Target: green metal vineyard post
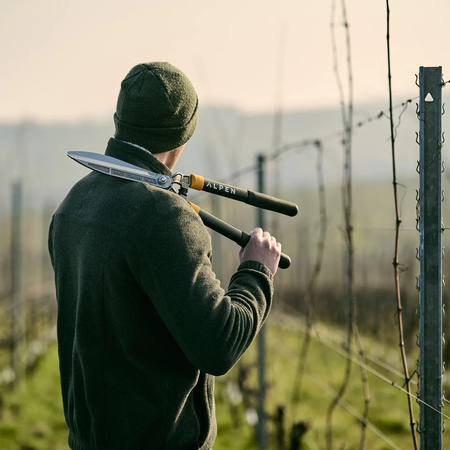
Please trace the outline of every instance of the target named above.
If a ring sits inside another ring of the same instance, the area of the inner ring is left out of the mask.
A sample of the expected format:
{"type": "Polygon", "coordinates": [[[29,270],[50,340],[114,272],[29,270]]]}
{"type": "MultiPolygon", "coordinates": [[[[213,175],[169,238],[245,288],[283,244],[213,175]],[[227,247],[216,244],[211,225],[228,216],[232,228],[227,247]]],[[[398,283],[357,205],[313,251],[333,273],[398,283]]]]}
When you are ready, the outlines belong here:
{"type": "Polygon", "coordinates": [[[441,174],[442,170],[441,149],[442,67],[420,67],[419,74],[420,98],[419,102],[420,138],[420,207],[419,211],[420,239],[420,296],[420,323],[419,327],[420,339],[419,373],[420,423],[420,449],[425,450],[435,450],[442,449],[442,410],[443,404],[442,381],[443,368],[442,363],[442,255],[441,236],[442,232],[441,209],[442,196],[441,185],[441,174]]]}

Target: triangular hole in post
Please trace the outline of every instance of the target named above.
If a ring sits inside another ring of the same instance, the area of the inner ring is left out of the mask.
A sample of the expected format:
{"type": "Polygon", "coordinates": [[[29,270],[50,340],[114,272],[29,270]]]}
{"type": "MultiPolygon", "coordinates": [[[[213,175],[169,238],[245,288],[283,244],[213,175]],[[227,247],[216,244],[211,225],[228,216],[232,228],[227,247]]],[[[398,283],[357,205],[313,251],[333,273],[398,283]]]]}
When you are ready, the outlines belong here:
{"type": "Polygon", "coordinates": [[[425,101],[428,102],[433,102],[434,100],[431,94],[432,93],[428,93],[425,98],[425,101]]]}

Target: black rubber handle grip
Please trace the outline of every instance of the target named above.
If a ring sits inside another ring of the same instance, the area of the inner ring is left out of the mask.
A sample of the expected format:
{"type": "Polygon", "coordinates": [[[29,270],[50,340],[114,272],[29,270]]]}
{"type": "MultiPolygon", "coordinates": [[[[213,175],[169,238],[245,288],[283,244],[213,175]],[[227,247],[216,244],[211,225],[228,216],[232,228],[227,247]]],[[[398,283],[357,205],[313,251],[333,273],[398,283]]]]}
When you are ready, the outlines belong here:
{"type": "MultiPolygon", "coordinates": [[[[250,235],[238,229],[216,217],[205,211],[201,210],[198,206],[191,204],[191,205],[198,213],[203,222],[206,226],[233,241],[242,247],[245,247],[250,239],[250,235]]],[[[282,269],[290,268],[291,261],[290,257],[282,252],[278,267],[282,269]]]]}
{"type": "Polygon", "coordinates": [[[283,200],[264,194],[258,192],[248,191],[248,199],[246,203],[253,206],[276,212],[293,217],[298,214],[298,206],[291,202],[283,200]]]}
{"type": "Polygon", "coordinates": [[[277,198],[269,195],[240,188],[208,179],[198,175],[192,174],[190,176],[190,187],[194,189],[233,199],[257,207],[290,216],[295,216],[298,212],[298,206],[294,203],[277,198]]]}
{"type": "MultiPolygon", "coordinates": [[[[283,253],[281,253],[279,262],[278,267],[281,269],[286,269],[290,267],[291,261],[290,257],[287,255],[283,253]]],[[[250,235],[246,234],[245,232],[241,232],[242,234],[242,241],[245,245],[238,244],[242,246],[240,247],[245,247],[250,239],[250,235]]]]}

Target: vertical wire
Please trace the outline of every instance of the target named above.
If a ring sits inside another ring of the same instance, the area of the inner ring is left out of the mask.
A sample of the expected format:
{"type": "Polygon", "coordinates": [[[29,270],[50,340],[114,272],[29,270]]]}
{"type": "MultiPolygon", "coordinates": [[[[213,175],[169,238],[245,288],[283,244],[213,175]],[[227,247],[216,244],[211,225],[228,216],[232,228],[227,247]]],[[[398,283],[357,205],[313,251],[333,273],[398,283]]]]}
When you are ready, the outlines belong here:
{"type": "MultiPolygon", "coordinates": [[[[339,71],[337,53],[336,36],[334,26],[335,28],[335,18],[336,2],[333,0],[331,8],[331,32],[333,56],[333,68],[335,73],[335,77],[339,93],[342,119],[344,126],[344,133],[343,144],[346,145],[347,139],[347,112],[345,105],[344,92],[339,71]]],[[[333,413],[335,409],[346,390],[349,381],[351,370],[351,365],[347,359],[344,376],[339,389],[328,408],[326,422],[327,426],[326,437],[327,448],[330,450],[333,448],[332,423],[333,413]]],[[[346,351],[350,353],[352,329],[351,321],[350,320],[347,336],[347,340],[346,351]]],[[[343,198],[344,216],[345,214],[345,197],[343,194],[343,198]]],[[[346,167],[345,165],[344,174],[344,178],[346,174],[346,167]]],[[[350,311],[350,317],[352,314],[350,311]]]]}
{"type": "Polygon", "coordinates": [[[300,350],[295,378],[292,392],[291,405],[294,410],[293,417],[294,423],[296,419],[296,412],[300,395],[306,365],[306,361],[310,345],[312,329],[314,322],[314,301],[316,297],[316,284],[322,268],[327,230],[327,221],[326,200],[323,167],[323,146],[320,140],[315,143],[317,149],[316,170],[318,185],[320,226],[319,237],[317,243],[317,251],[312,273],[305,293],[306,321],[306,328],[304,338],[300,350]]]}
{"type": "Polygon", "coordinates": [[[359,356],[363,364],[360,366],[361,370],[361,379],[363,388],[364,402],[364,411],[362,415],[360,445],[361,450],[365,448],[366,431],[370,405],[370,394],[368,377],[364,352],[357,325],[356,316],[357,318],[356,302],[354,290],[354,249],[353,234],[352,213],[353,209],[352,198],[352,163],[351,165],[352,151],[353,115],[353,79],[349,25],[345,0],[342,0],[342,11],[345,29],[347,56],[348,80],[348,113],[346,131],[347,135],[345,144],[346,148],[346,196],[347,200],[346,211],[346,232],[348,240],[348,293],[350,309],[350,320],[349,334],[352,330],[357,345],[359,356]]]}
{"type": "MultiPolygon", "coordinates": [[[[353,338],[355,338],[360,357],[364,361],[364,354],[356,324],[356,304],[354,292],[354,250],[352,216],[352,171],[351,158],[352,154],[353,98],[353,78],[352,71],[350,37],[345,0],[342,0],[341,4],[345,30],[347,57],[348,83],[348,100],[346,106],[344,92],[338,68],[337,57],[336,39],[334,29],[335,2],[332,3],[332,14],[331,23],[334,69],[339,92],[344,133],[343,143],[344,151],[344,161],[342,191],[342,200],[345,224],[345,236],[347,247],[348,312],[349,319],[347,335],[346,352],[351,353],[353,338]]],[[[332,449],[332,420],[333,412],[347,390],[351,373],[351,363],[347,360],[345,371],[339,390],[329,406],[327,413],[327,430],[326,434],[327,448],[332,449]]],[[[370,400],[367,372],[361,369],[361,377],[364,394],[364,419],[361,423],[360,449],[365,447],[366,429],[370,400]]]]}
{"type": "Polygon", "coordinates": [[[414,448],[417,450],[417,440],[415,430],[415,422],[411,392],[411,377],[409,372],[404,340],[403,319],[400,281],[399,246],[401,221],[398,197],[398,188],[396,164],[395,139],[395,133],[393,119],[392,83],[390,49],[390,15],[389,0],[386,0],[387,33],[386,34],[389,96],[389,113],[390,123],[391,145],[392,160],[393,182],[394,202],[396,221],[395,234],[394,257],[393,263],[394,269],[394,276],[397,305],[397,313],[399,341],[401,356],[405,379],[405,384],[408,394],[407,398],[411,430],[414,448]]]}

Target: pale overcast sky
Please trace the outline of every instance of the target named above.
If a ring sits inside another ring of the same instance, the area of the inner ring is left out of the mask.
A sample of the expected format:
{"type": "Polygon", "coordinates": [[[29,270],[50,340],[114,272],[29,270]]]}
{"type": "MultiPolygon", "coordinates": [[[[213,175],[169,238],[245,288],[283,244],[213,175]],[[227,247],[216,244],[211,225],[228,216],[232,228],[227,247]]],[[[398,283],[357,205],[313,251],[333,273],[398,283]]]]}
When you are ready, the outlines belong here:
{"type": "MultiPolygon", "coordinates": [[[[0,0],[0,121],[36,120],[57,121],[111,118],[113,114],[121,80],[133,65],[147,61],[166,60],[179,67],[190,77],[197,89],[201,104],[226,104],[248,111],[273,111],[275,107],[303,109],[337,106],[339,96],[333,71],[331,29],[332,0],[110,0],[106,1],[94,0],[0,0]]],[[[419,92],[414,83],[419,66],[442,66],[445,80],[450,79],[450,0],[391,0],[391,41],[394,102],[400,103],[419,92]]],[[[355,101],[378,100],[387,101],[386,4],[385,0],[347,0],[354,81],[355,101]]],[[[346,52],[340,0],[336,0],[336,29],[340,69],[344,72],[346,52]]]]}

